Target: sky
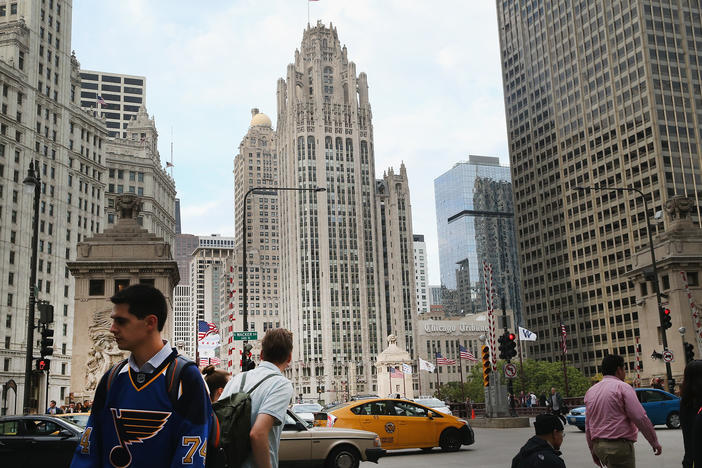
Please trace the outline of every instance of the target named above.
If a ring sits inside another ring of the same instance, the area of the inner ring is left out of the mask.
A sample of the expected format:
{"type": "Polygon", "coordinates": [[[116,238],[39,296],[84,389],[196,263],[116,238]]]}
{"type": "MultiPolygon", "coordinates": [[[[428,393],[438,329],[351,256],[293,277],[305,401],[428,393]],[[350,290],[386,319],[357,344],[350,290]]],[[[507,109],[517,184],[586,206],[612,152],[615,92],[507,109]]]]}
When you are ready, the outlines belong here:
{"type": "MultiPolygon", "coordinates": [[[[231,237],[234,232],[234,191],[233,160],[249,127],[251,108],[258,108],[276,123],[276,83],[293,60],[308,22],[307,0],[210,0],[198,2],[176,0],[123,0],[117,1],[73,0],[72,46],[83,69],[146,76],[146,109],[156,120],[162,164],[169,160],[172,140],[175,184],[181,202],[182,232],[203,235],[216,233],[231,237]]],[[[367,73],[374,131],[376,177],[404,162],[408,173],[414,234],[424,234],[427,246],[430,284],[439,284],[439,265],[433,180],[470,154],[496,156],[506,165],[508,155],[495,2],[488,0],[322,0],[309,3],[310,23],[333,23],[358,72],[367,73]]]]}

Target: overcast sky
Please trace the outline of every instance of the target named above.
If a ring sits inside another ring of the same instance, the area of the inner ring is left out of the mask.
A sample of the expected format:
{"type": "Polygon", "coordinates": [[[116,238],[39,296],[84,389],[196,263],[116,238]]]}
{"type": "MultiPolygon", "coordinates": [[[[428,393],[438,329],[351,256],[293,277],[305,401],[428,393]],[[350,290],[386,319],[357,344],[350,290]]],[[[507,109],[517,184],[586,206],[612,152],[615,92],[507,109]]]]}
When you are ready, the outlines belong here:
{"type": "MultiPolygon", "coordinates": [[[[146,103],[160,134],[159,148],[163,164],[170,156],[171,127],[173,131],[176,188],[181,202],[183,233],[234,235],[233,162],[239,143],[248,130],[251,108],[258,107],[276,123],[276,80],[285,75],[287,64],[293,61],[307,23],[307,0],[210,0],[199,2],[172,0],[125,0],[115,1],[73,0],[73,47],[83,69],[146,76],[147,84],[146,103]]],[[[404,160],[410,183],[414,233],[426,235],[431,285],[440,282],[433,184],[435,178],[472,154],[499,156],[504,165],[508,160],[495,4],[492,0],[322,0],[310,3],[310,21],[336,25],[341,42],[347,46],[349,59],[356,63],[357,72],[367,72],[375,138],[375,165],[378,178],[390,165],[397,170],[404,160]]]]}

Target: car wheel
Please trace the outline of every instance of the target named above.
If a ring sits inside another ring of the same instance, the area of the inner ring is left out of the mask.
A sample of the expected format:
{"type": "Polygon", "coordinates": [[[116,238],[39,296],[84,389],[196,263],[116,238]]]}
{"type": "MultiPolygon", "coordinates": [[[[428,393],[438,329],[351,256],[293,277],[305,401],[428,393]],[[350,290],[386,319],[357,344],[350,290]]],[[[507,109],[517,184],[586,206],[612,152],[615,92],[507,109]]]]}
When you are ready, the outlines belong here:
{"type": "Polygon", "coordinates": [[[585,427],[583,426],[577,426],[578,428],[581,432],[585,432],[585,427]]]}
{"type": "Polygon", "coordinates": [[[671,429],[676,429],[680,428],[680,417],[679,413],[675,412],[671,412],[668,416],[666,422],[667,427],[671,429]]]}
{"type": "Polygon", "coordinates": [[[445,430],[440,437],[439,444],[442,450],[446,452],[454,452],[459,450],[462,444],[458,430],[451,428],[445,430]]]}
{"type": "Polygon", "coordinates": [[[355,448],[348,446],[342,446],[335,448],[327,458],[325,468],[358,468],[360,461],[359,454],[355,448]]]}

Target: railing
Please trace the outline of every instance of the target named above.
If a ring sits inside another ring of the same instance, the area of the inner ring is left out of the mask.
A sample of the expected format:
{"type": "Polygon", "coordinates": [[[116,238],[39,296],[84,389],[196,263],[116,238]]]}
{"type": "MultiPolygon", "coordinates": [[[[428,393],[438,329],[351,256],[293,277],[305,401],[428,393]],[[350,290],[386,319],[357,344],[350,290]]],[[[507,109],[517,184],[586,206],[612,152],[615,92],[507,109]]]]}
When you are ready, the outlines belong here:
{"type": "MultiPolygon", "coordinates": [[[[485,403],[473,403],[471,406],[464,403],[448,403],[449,406],[454,416],[470,419],[473,411],[476,417],[484,417],[485,413],[485,403]]],[[[515,409],[518,416],[525,416],[532,417],[551,410],[548,406],[536,406],[534,407],[518,406],[515,409]]],[[[567,406],[569,410],[584,405],[583,397],[571,397],[569,398],[564,398],[564,404],[567,406]]]]}

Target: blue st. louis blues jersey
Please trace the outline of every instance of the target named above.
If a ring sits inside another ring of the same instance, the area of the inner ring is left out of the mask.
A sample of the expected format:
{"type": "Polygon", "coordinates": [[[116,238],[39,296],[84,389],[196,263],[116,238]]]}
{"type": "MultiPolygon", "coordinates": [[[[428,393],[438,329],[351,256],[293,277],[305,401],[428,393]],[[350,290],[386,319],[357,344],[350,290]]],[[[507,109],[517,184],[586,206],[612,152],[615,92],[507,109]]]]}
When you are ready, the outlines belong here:
{"type": "Polygon", "coordinates": [[[110,382],[109,372],[103,377],[96,391],[91,415],[73,459],[71,468],[96,467],[164,468],[169,467],[204,467],[212,412],[209,396],[196,366],[192,365],[186,366],[181,373],[179,397],[173,405],[168,392],[169,384],[166,380],[166,367],[174,365],[175,351],[153,372],[149,374],[135,372],[126,364],[127,369],[113,375],[110,382]]]}

